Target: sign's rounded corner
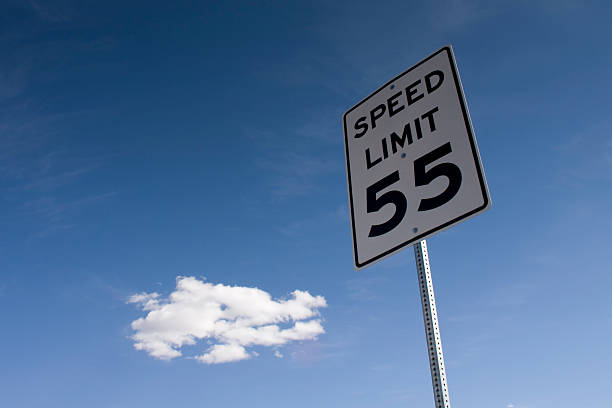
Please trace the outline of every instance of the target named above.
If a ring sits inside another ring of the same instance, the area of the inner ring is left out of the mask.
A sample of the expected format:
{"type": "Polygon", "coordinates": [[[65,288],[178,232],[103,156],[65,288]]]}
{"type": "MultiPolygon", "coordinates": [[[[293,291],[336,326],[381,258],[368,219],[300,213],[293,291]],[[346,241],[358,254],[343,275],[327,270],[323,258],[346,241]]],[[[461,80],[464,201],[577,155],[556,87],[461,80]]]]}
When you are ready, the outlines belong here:
{"type": "Polygon", "coordinates": [[[485,193],[482,197],[483,197],[483,203],[474,210],[474,214],[477,214],[482,213],[487,211],[491,208],[492,204],[491,200],[489,195],[485,193]]]}
{"type": "Polygon", "coordinates": [[[492,206],[492,201],[489,195],[485,195],[484,200],[485,198],[485,201],[482,207],[482,211],[488,211],[492,206]]]}
{"type": "Polygon", "coordinates": [[[368,266],[370,262],[368,261],[360,263],[357,259],[355,259],[354,266],[355,270],[358,271],[362,270],[367,266],[368,266]]]}
{"type": "Polygon", "coordinates": [[[351,110],[350,108],[348,111],[347,109],[347,111],[343,113],[342,118],[344,124],[346,124],[346,119],[351,110]]]}

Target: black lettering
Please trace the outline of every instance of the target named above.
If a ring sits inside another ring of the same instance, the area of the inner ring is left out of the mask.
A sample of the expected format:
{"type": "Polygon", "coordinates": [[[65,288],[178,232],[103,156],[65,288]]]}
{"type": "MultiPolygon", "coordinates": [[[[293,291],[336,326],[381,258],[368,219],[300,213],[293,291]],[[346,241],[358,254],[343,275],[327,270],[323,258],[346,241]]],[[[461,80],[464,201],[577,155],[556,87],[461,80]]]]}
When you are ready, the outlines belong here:
{"type": "Polygon", "coordinates": [[[385,159],[389,157],[387,143],[386,137],[381,140],[383,153],[383,158],[385,159]]]}
{"type": "Polygon", "coordinates": [[[439,207],[450,201],[458,192],[461,186],[462,180],[462,175],[458,166],[452,163],[445,162],[437,164],[426,170],[427,166],[447,155],[452,152],[450,141],[447,143],[420,157],[414,161],[414,174],[416,187],[427,185],[431,183],[437,178],[443,176],[448,177],[448,186],[442,193],[434,197],[422,199],[418,207],[418,211],[428,211],[439,207]]]}
{"type": "Polygon", "coordinates": [[[384,104],[380,104],[372,110],[371,109],[370,115],[372,127],[373,130],[376,126],[376,120],[382,117],[384,114],[386,110],[386,106],[384,104]],[[380,113],[375,113],[380,110],[380,113]]]}
{"type": "Polygon", "coordinates": [[[411,131],[410,122],[408,122],[404,127],[401,139],[396,132],[392,132],[390,136],[391,142],[392,152],[395,153],[397,152],[397,145],[403,148],[407,139],[408,145],[413,144],[413,140],[411,131]]]}
{"type": "Polygon", "coordinates": [[[419,118],[417,118],[414,120],[415,126],[417,139],[422,139],[423,135],[422,136],[422,131],[420,122],[419,118]]]}
{"type": "Polygon", "coordinates": [[[394,110],[394,107],[400,103],[396,100],[399,96],[403,95],[401,91],[387,99],[387,103],[389,115],[389,117],[391,117],[398,113],[406,107],[402,105],[396,110],[394,110]]]}
{"type": "Polygon", "coordinates": [[[370,186],[366,190],[366,209],[367,213],[371,213],[379,211],[388,204],[393,204],[395,207],[395,212],[389,220],[381,224],[372,225],[368,237],[376,237],[387,233],[397,227],[401,222],[406,214],[407,206],[407,200],[404,194],[397,190],[390,190],[378,196],[378,193],[396,183],[400,181],[399,171],[397,170],[370,186]]]}
{"type": "Polygon", "coordinates": [[[439,110],[438,107],[435,107],[430,110],[421,116],[422,119],[428,119],[429,123],[430,131],[435,131],[436,129],[435,123],[434,119],[433,114],[439,110]]]}
{"type": "Polygon", "coordinates": [[[406,90],[408,105],[410,105],[414,103],[424,97],[423,93],[413,96],[418,93],[418,89],[416,89],[416,87],[420,82],[421,84],[421,80],[419,79],[407,87],[406,90]]]}
{"type": "Polygon", "coordinates": [[[355,130],[362,129],[361,132],[356,133],[354,137],[356,138],[360,138],[361,137],[366,133],[368,129],[368,125],[366,121],[366,117],[364,116],[365,117],[361,117],[356,121],[354,126],[355,130]]]}
{"type": "Polygon", "coordinates": [[[430,94],[434,91],[438,89],[442,84],[444,79],[444,76],[443,72],[439,70],[435,70],[425,76],[425,81],[426,87],[428,94],[430,94]],[[434,75],[438,78],[438,82],[434,85],[432,85],[431,80],[431,79],[434,75]]]}
{"type": "Polygon", "coordinates": [[[370,152],[369,148],[367,148],[365,152],[366,156],[366,165],[368,170],[374,166],[382,161],[382,157],[377,158],[374,162],[371,161],[370,152]]]}

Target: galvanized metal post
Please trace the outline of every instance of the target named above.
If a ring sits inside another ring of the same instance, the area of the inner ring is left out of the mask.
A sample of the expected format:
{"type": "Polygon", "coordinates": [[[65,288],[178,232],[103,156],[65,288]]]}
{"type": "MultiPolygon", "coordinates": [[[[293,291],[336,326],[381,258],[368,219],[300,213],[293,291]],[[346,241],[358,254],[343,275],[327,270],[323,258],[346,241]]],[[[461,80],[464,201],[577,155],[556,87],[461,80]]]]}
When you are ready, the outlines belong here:
{"type": "Polygon", "coordinates": [[[426,334],[429,359],[435,403],[435,408],[450,408],[450,403],[445,370],[440,332],[439,328],[431,273],[427,249],[426,241],[423,240],[414,245],[414,249],[416,261],[426,334]]]}

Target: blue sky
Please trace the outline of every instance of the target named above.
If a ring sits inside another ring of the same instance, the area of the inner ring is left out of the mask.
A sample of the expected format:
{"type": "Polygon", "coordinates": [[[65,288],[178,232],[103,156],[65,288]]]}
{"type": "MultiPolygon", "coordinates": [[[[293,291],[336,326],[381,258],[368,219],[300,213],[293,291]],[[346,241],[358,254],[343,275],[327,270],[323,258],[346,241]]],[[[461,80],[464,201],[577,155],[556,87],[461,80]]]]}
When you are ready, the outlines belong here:
{"type": "Polygon", "coordinates": [[[609,256],[612,190],[610,7],[605,2],[523,1],[360,2],[83,2],[3,1],[0,16],[0,351],[0,405],[10,407],[244,407],[397,407],[434,405],[413,253],[410,248],[357,273],[353,268],[341,114],[380,86],[446,44],[453,45],[493,202],[490,211],[428,239],[452,405],[456,407],[555,408],[611,406],[609,365],[612,309],[607,301],[612,282],[609,256]],[[211,363],[199,358],[221,342],[220,337],[188,337],[175,358],[155,359],[150,349],[135,350],[137,332],[155,338],[175,322],[187,325],[174,333],[188,333],[197,322],[220,323],[197,308],[195,317],[183,309],[180,283],[194,283],[198,296],[211,296],[212,286],[218,288],[219,313],[236,313],[246,329],[276,322],[279,332],[246,347],[240,361],[211,363]],[[133,322],[152,317],[139,301],[154,299],[172,318],[142,328],[133,322]]]}

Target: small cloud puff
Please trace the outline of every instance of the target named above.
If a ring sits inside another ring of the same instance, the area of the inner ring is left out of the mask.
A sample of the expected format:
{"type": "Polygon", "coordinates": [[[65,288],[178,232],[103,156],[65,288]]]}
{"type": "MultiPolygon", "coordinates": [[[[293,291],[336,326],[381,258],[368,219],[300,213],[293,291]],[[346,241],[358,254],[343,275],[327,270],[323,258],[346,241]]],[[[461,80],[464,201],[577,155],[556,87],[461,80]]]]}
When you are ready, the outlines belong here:
{"type": "MultiPolygon", "coordinates": [[[[208,364],[218,364],[248,359],[258,354],[246,351],[248,346],[281,346],[292,341],[315,339],[324,332],[317,309],[328,306],[323,296],[312,296],[306,291],[295,290],[287,300],[273,300],[269,294],[261,289],[208,283],[192,277],[178,277],[175,291],[170,294],[167,299],[161,299],[158,293],[143,293],[132,295],[127,302],[138,304],[147,315],[132,322],[131,326],[135,333],[132,337],[136,349],[141,350],[158,359],[169,360],[182,355],[180,348],[186,345],[194,345],[197,340],[206,339],[211,345],[204,354],[194,357],[199,361],[208,364]],[[280,323],[293,324],[289,327],[281,328],[280,323]]],[[[276,349],[274,355],[280,358],[282,354],[276,349]]]]}

